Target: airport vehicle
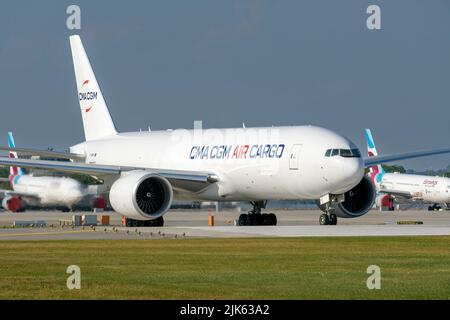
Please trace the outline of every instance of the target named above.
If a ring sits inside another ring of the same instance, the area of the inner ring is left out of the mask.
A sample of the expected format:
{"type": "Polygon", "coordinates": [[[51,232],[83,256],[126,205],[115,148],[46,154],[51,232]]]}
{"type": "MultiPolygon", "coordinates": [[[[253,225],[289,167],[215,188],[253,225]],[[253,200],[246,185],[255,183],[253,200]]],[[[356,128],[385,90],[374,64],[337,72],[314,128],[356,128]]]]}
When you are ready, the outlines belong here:
{"type": "MultiPolygon", "coordinates": [[[[429,210],[436,210],[441,209],[440,204],[446,203],[446,207],[450,207],[450,179],[443,177],[436,177],[423,175],[396,173],[386,173],[381,164],[370,166],[369,175],[376,188],[377,192],[376,205],[381,206],[383,201],[385,203],[387,198],[391,197],[395,200],[396,198],[403,199],[410,199],[414,201],[420,201],[424,203],[430,203],[429,210]]],[[[370,129],[365,129],[365,135],[367,146],[368,157],[377,156],[377,152],[373,137],[370,129]]]]}
{"type": "MultiPolygon", "coordinates": [[[[21,168],[16,166],[11,166],[10,171],[9,180],[12,190],[0,190],[0,193],[4,194],[2,202],[2,207],[7,210],[14,212],[24,211],[26,207],[50,207],[61,208],[65,211],[68,211],[86,195],[86,190],[84,186],[76,180],[66,177],[33,176],[29,174],[25,174],[21,168]]],[[[14,138],[12,132],[8,132],[8,144],[10,148],[15,148],[14,138]]],[[[12,159],[18,159],[16,151],[10,151],[8,156],[12,159]]]]}
{"type": "Polygon", "coordinates": [[[374,185],[364,174],[365,167],[390,161],[450,152],[450,148],[381,156],[363,159],[356,145],[346,138],[330,130],[314,126],[271,127],[251,128],[175,130],[121,133],[117,131],[79,36],[72,35],[70,41],[80,108],[86,141],[70,147],[70,152],[53,152],[28,149],[29,153],[50,155],[73,160],[68,162],[0,158],[0,164],[89,174],[102,180],[109,191],[109,199],[113,209],[126,217],[126,225],[135,226],[162,225],[164,214],[168,211],[173,198],[206,201],[249,201],[254,208],[247,214],[240,215],[239,220],[240,225],[277,225],[276,216],[262,213],[267,200],[315,199],[323,213],[318,221],[323,225],[337,224],[337,217],[352,218],[364,215],[372,208],[375,198],[374,185]]]}

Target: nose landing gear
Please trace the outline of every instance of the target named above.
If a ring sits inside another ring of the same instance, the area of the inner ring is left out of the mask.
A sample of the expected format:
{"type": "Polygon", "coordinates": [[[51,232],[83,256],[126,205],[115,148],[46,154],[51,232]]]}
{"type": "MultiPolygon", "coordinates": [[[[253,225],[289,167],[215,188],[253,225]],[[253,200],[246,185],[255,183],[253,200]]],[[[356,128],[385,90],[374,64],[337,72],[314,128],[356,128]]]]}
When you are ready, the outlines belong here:
{"type": "Polygon", "coordinates": [[[337,218],[336,214],[332,213],[332,209],[333,210],[329,203],[327,203],[325,207],[325,213],[321,214],[319,218],[319,221],[320,225],[337,225],[337,218]]]}
{"type": "Polygon", "coordinates": [[[320,225],[337,225],[337,216],[334,214],[321,214],[319,220],[320,225]]]}
{"type": "Polygon", "coordinates": [[[240,214],[238,222],[239,226],[248,226],[273,225],[273,226],[277,224],[277,216],[273,213],[261,213],[261,209],[266,208],[267,201],[254,201],[250,202],[254,208],[247,213],[249,214],[240,214]]]}

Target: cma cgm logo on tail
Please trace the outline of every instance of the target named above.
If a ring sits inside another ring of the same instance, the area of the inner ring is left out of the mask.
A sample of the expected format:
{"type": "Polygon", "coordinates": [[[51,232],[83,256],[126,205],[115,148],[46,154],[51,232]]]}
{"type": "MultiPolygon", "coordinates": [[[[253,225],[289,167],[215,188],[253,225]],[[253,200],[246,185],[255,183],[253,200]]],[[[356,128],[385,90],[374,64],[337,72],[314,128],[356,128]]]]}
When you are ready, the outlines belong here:
{"type": "MultiPolygon", "coordinates": [[[[79,92],[79,101],[87,101],[96,100],[98,95],[97,91],[87,91],[85,92],[79,92]]],[[[89,80],[85,80],[82,84],[81,89],[85,88],[85,86],[89,85],[89,80]]],[[[85,108],[85,112],[89,112],[92,108],[92,105],[85,108]]]]}

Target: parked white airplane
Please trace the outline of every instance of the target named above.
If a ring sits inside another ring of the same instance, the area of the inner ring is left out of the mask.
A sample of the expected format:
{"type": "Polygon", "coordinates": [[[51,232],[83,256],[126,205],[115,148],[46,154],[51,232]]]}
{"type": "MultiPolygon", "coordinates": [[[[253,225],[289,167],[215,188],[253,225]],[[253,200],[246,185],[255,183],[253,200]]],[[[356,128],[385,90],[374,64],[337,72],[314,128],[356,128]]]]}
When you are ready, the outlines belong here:
{"type": "MultiPolygon", "coordinates": [[[[365,166],[401,159],[450,152],[450,148],[437,150],[381,156],[364,160],[355,144],[335,132],[315,126],[305,126],[225,129],[160,131],[125,133],[118,133],[116,129],[79,36],[73,35],[70,39],[79,99],[86,141],[71,147],[68,154],[55,153],[55,156],[69,158],[74,162],[14,159],[0,159],[0,165],[17,165],[88,174],[101,178],[110,189],[109,196],[111,204],[115,211],[127,217],[127,225],[163,225],[162,216],[167,212],[174,197],[181,199],[222,201],[249,201],[254,205],[251,214],[242,214],[239,218],[240,225],[277,224],[275,215],[260,214],[267,200],[315,199],[325,213],[320,216],[320,224],[336,224],[337,217],[352,218],[366,214],[373,205],[375,197],[374,187],[369,178],[364,176],[365,166]]],[[[40,150],[26,150],[40,155],[40,150]]]]}
{"type": "MultiPolygon", "coordinates": [[[[381,164],[370,167],[369,175],[375,186],[378,193],[376,201],[376,206],[381,206],[384,199],[390,195],[402,199],[410,199],[416,201],[433,204],[432,206],[429,206],[429,210],[440,209],[439,204],[445,203],[447,207],[450,207],[450,179],[443,177],[435,177],[423,175],[395,173],[385,173],[381,164]]],[[[365,133],[367,145],[368,157],[377,156],[377,152],[373,137],[370,129],[366,129],[365,133]]]]}
{"type": "MultiPolygon", "coordinates": [[[[2,205],[4,209],[14,212],[22,211],[27,206],[32,206],[47,207],[45,206],[60,207],[69,210],[75,204],[79,202],[86,193],[86,188],[80,183],[73,179],[65,177],[60,177],[36,176],[24,174],[23,170],[19,167],[11,166],[10,171],[9,180],[12,190],[0,190],[0,194],[4,194],[2,205]]],[[[15,148],[14,139],[12,133],[8,131],[8,142],[9,148],[15,148]]],[[[11,159],[17,159],[17,153],[10,150],[9,155],[11,159]]]]}

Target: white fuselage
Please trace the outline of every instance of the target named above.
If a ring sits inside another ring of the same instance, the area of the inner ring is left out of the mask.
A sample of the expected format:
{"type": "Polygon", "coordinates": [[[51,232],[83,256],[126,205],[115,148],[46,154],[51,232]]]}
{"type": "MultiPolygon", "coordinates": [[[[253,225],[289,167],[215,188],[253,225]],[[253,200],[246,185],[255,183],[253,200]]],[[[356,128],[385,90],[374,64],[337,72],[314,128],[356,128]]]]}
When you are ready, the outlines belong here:
{"type": "Polygon", "coordinates": [[[63,177],[37,177],[29,175],[22,175],[14,177],[12,186],[14,191],[26,195],[22,198],[29,199],[28,202],[38,205],[56,205],[67,206],[69,207],[81,200],[81,199],[85,194],[83,185],[74,179],[63,177]],[[34,203],[33,199],[37,199],[39,203],[34,203]],[[33,196],[27,198],[26,194],[33,196]]]}
{"type": "Polygon", "coordinates": [[[443,177],[434,177],[430,176],[409,174],[393,173],[384,173],[381,180],[377,185],[377,190],[380,191],[387,190],[399,193],[409,194],[412,199],[430,203],[450,203],[450,179],[443,177]]]}
{"type": "Polygon", "coordinates": [[[318,199],[325,194],[341,194],[351,189],[360,182],[364,174],[364,165],[361,157],[346,158],[342,157],[325,157],[326,150],[331,148],[354,149],[355,145],[347,139],[329,130],[313,126],[191,130],[175,130],[128,133],[122,133],[104,138],[81,143],[70,148],[72,152],[86,155],[86,163],[147,168],[208,172],[219,176],[219,182],[195,194],[175,193],[177,198],[209,200],[259,200],[282,199],[318,199]]]}

